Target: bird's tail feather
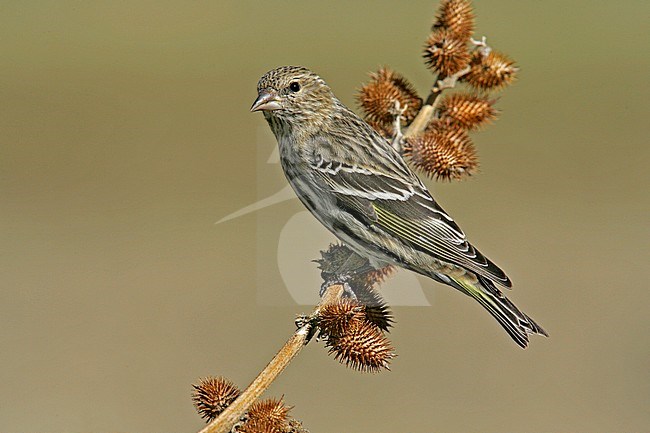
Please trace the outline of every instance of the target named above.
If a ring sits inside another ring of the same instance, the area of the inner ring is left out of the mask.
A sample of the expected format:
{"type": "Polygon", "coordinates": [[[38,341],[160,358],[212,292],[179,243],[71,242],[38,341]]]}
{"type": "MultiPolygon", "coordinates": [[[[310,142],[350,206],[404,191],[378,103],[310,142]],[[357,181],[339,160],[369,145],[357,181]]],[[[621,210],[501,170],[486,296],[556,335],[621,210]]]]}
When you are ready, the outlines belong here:
{"type": "Polygon", "coordinates": [[[454,286],[473,298],[479,302],[486,310],[492,314],[518,345],[523,348],[527,347],[529,341],[528,334],[535,334],[548,336],[547,332],[532,319],[516,307],[490,280],[483,277],[479,277],[478,282],[474,283],[461,278],[453,278],[454,286]]]}

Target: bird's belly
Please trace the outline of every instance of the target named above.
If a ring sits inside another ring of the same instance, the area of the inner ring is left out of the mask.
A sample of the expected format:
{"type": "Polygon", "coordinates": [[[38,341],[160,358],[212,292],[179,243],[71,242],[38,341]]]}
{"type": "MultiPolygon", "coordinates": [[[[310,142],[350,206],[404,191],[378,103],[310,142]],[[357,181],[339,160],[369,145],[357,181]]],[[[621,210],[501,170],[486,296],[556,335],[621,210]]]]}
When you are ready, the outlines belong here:
{"type": "Polygon", "coordinates": [[[389,256],[368,239],[368,228],[347,212],[341,209],[337,204],[335,196],[331,193],[315,187],[313,183],[299,177],[288,177],[291,185],[299,199],[317,220],[357,254],[370,260],[372,265],[377,268],[390,264],[397,264],[393,257],[389,256]]]}
{"type": "Polygon", "coordinates": [[[299,199],[312,214],[326,227],[331,230],[333,224],[341,211],[337,208],[335,196],[327,194],[315,187],[312,182],[300,177],[288,177],[290,184],[299,199]]]}

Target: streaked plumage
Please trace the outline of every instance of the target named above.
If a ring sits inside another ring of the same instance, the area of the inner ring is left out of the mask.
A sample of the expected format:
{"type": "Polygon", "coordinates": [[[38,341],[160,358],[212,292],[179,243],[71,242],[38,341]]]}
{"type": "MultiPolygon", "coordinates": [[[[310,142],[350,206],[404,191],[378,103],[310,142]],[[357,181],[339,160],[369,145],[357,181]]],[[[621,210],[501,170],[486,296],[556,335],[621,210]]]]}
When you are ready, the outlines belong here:
{"type": "Polygon", "coordinates": [[[529,333],[547,335],[543,329],[511,303],[493,283],[510,288],[511,282],[503,271],[472,246],[456,223],[433,199],[424,185],[389,143],[365,122],[340,102],[321,78],[306,68],[287,66],[268,71],[258,82],[258,97],[251,110],[262,110],[279,144],[282,166],[289,182],[300,199],[318,220],[357,253],[370,259],[375,266],[394,264],[432,278],[453,287],[474,298],[495,317],[521,347],[527,347],[529,333]]]}

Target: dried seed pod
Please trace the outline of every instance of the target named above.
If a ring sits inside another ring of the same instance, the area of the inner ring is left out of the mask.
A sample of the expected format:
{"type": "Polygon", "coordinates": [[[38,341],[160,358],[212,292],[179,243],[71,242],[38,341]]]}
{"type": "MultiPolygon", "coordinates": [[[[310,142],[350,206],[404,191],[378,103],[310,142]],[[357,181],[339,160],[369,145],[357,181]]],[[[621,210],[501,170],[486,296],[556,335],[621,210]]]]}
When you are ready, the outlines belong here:
{"type": "Polygon", "coordinates": [[[395,266],[391,265],[387,265],[378,269],[374,269],[370,271],[365,274],[365,278],[368,285],[377,285],[382,283],[388,278],[392,276],[396,271],[395,266]]]}
{"type": "Polygon", "coordinates": [[[416,167],[428,175],[441,180],[459,179],[474,172],[478,165],[477,155],[469,137],[464,130],[450,126],[439,129],[430,129],[421,135],[407,139],[407,144],[405,148],[405,154],[416,167]]]}
{"type": "Polygon", "coordinates": [[[394,133],[394,129],[392,123],[390,124],[375,121],[371,120],[367,120],[367,123],[376,131],[383,137],[388,140],[392,139],[394,133]]]}
{"type": "Polygon", "coordinates": [[[487,90],[498,89],[507,86],[513,82],[519,69],[515,66],[514,61],[504,54],[491,50],[486,55],[480,50],[475,50],[470,63],[471,69],[462,79],[472,86],[478,89],[487,90]]]}
{"type": "Polygon", "coordinates": [[[241,432],[250,433],[284,433],[289,427],[288,418],[288,414],[291,408],[284,405],[282,399],[269,399],[256,402],[252,405],[248,412],[248,419],[240,429],[241,432]]]}
{"type": "Polygon", "coordinates": [[[394,321],[389,306],[375,287],[379,285],[388,278],[396,271],[395,267],[391,265],[386,266],[378,269],[373,269],[369,271],[355,276],[350,282],[350,284],[359,304],[363,305],[364,308],[365,320],[373,324],[383,331],[388,331],[394,321]]]}
{"type": "Polygon", "coordinates": [[[443,76],[450,76],[463,69],[469,65],[470,57],[466,40],[460,39],[453,33],[446,29],[440,28],[432,32],[426,42],[423,55],[427,67],[434,71],[438,72],[443,76]]]}
{"type": "Polygon", "coordinates": [[[354,290],[358,287],[371,287],[375,285],[379,285],[395,273],[395,267],[391,265],[388,265],[378,269],[371,267],[367,270],[355,274],[349,282],[354,290]]]}
{"type": "Polygon", "coordinates": [[[389,369],[390,360],[394,357],[393,348],[390,342],[378,328],[374,324],[364,321],[355,324],[348,332],[341,336],[337,337],[330,337],[327,342],[330,354],[334,353],[335,359],[351,368],[362,371],[376,372],[383,368],[389,369]]]}
{"type": "Polygon", "coordinates": [[[446,29],[453,33],[458,39],[465,40],[472,36],[475,27],[474,18],[474,14],[472,6],[470,2],[466,0],[444,0],[441,4],[434,24],[432,30],[436,30],[440,28],[446,29]]]}
{"type": "Polygon", "coordinates": [[[207,377],[199,380],[199,385],[192,385],[194,389],[192,395],[192,399],[195,407],[200,416],[209,422],[215,418],[240,395],[241,391],[231,382],[224,378],[207,377]]]}
{"type": "Polygon", "coordinates": [[[387,332],[394,322],[393,316],[390,308],[379,292],[370,285],[354,287],[355,294],[357,298],[357,302],[364,307],[365,320],[374,325],[382,331],[387,332]]]}
{"type": "Polygon", "coordinates": [[[338,336],[342,335],[353,326],[353,322],[359,322],[365,320],[364,307],[358,303],[349,299],[340,299],[337,302],[325,305],[321,308],[319,316],[319,327],[324,334],[331,336],[338,336]]]}
{"type": "Polygon", "coordinates": [[[466,93],[457,93],[444,98],[440,106],[440,115],[443,120],[448,120],[452,123],[462,128],[469,129],[475,129],[496,118],[497,112],[493,105],[493,101],[489,100],[485,97],[466,93]]]}
{"type": "Polygon", "coordinates": [[[397,113],[395,103],[398,102],[400,107],[405,110],[402,114],[404,122],[408,124],[415,118],[422,104],[422,100],[418,95],[411,83],[400,74],[385,67],[374,73],[372,73],[370,82],[362,87],[357,95],[358,101],[365,114],[367,119],[378,123],[385,127],[390,127],[397,113]]]}
{"type": "Polygon", "coordinates": [[[345,276],[349,276],[367,272],[373,269],[368,259],[355,253],[345,245],[341,244],[331,244],[327,250],[321,251],[321,259],[314,260],[318,265],[321,272],[321,276],[325,282],[345,276]]]}

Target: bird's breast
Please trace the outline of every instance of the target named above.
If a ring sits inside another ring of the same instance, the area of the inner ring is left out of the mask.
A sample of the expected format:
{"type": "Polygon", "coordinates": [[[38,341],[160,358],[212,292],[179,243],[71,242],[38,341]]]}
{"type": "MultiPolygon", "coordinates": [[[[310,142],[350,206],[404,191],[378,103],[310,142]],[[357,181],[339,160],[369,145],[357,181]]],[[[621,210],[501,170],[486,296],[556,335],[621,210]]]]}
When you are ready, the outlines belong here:
{"type": "Polygon", "coordinates": [[[299,199],[316,218],[327,227],[329,228],[336,215],[340,211],[336,205],[336,201],[335,197],[327,188],[323,181],[314,171],[306,160],[302,158],[296,153],[284,154],[281,148],[281,164],[286,177],[293,189],[299,199]]]}

